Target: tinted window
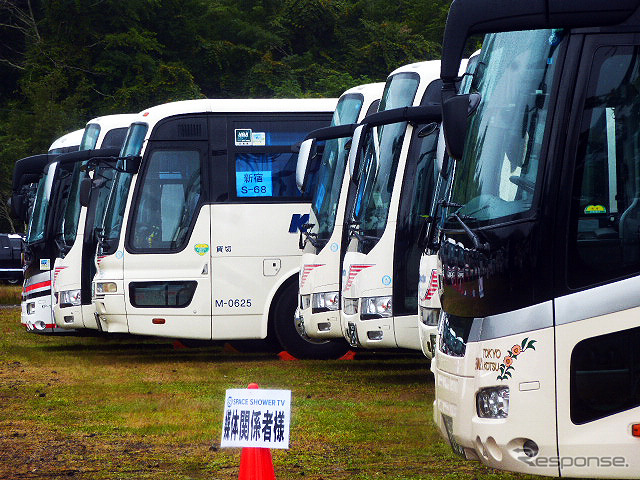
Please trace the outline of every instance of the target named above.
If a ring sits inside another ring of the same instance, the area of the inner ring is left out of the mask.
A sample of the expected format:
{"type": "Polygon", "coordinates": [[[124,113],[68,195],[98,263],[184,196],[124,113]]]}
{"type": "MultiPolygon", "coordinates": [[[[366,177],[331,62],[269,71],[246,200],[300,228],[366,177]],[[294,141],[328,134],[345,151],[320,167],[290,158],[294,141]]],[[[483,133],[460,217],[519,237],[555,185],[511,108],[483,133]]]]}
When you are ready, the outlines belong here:
{"type": "Polygon", "coordinates": [[[640,144],[638,140],[640,120],[640,97],[635,86],[640,82],[640,64],[639,47],[624,46],[620,47],[601,47],[596,51],[587,92],[578,143],[571,208],[568,278],[570,287],[579,287],[612,280],[640,271],[640,152],[640,144]]]}
{"type": "Polygon", "coordinates": [[[640,337],[640,327],[591,338],[579,342],[572,352],[570,373],[571,403],[571,418],[574,423],[581,424],[640,406],[640,353],[637,348],[640,337]]]}

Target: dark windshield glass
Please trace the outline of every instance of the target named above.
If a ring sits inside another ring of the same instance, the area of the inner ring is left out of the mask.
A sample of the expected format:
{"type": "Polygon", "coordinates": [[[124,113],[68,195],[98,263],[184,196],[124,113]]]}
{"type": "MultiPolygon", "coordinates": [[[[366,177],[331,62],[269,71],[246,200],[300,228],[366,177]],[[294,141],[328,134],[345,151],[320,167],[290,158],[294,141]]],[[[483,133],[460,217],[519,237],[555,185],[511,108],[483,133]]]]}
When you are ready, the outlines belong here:
{"type": "Polygon", "coordinates": [[[52,164],[45,175],[39,181],[28,233],[27,239],[27,243],[32,243],[44,239],[46,221],[53,180],[57,164],[52,164]]]}
{"type": "MultiPolygon", "coordinates": [[[[345,172],[348,151],[345,147],[350,138],[341,138],[326,140],[318,173],[318,178],[313,195],[310,223],[314,225],[310,232],[317,235],[316,249],[320,250],[327,242],[333,231],[336,217],[339,198],[345,172]]],[[[330,126],[335,126],[356,123],[363,103],[363,96],[359,94],[350,94],[342,97],[338,103],[330,126]]]]}
{"type": "MultiPolygon", "coordinates": [[[[116,167],[116,174],[110,191],[102,225],[103,235],[102,253],[114,253],[116,247],[120,236],[128,194],[133,174],[122,171],[124,167],[124,160],[118,160],[116,167]]],[[[139,156],[141,151],[144,140],[148,127],[146,124],[133,124],[130,128],[124,145],[121,152],[121,157],[135,156],[139,156]]]]}
{"type": "MultiPolygon", "coordinates": [[[[354,220],[358,225],[359,233],[373,239],[379,239],[382,235],[386,225],[393,187],[407,123],[401,122],[373,128],[369,131],[366,146],[362,160],[365,170],[364,174],[360,176],[354,212],[354,220]]],[[[412,105],[419,83],[419,75],[415,73],[400,73],[393,76],[387,83],[380,105],[379,111],[408,106],[412,105]]],[[[359,249],[366,252],[374,245],[372,241],[360,242],[359,249]]]]}
{"type": "Polygon", "coordinates": [[[485,39],[471,89],[481,95],[481,103],[469,122],[463,158],[457,163],[451,201],[463,205],[459,213],[484,222],[526,212],[532,208],[534,196],[539,185],[538,176],[542,143],[549,106],[549,87],[552,83],[556,62],[557,46],[562,36],[560,31],[540,30],[523,32],[511,32],[488,35],[485,39]]]}

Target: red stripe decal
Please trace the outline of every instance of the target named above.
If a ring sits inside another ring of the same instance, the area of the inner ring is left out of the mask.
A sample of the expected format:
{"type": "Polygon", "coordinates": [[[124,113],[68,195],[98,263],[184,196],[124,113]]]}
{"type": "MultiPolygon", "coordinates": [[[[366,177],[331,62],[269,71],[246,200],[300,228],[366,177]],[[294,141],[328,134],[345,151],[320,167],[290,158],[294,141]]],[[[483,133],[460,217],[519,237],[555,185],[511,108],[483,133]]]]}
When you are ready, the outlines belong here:
{"type": "Polygon", "coordinates": [[[40,288],[46,287],[50,287],[51,285],[51,280],[41,282],[30,285],[25,288],[25,292],[27,292],[40,288]]]}

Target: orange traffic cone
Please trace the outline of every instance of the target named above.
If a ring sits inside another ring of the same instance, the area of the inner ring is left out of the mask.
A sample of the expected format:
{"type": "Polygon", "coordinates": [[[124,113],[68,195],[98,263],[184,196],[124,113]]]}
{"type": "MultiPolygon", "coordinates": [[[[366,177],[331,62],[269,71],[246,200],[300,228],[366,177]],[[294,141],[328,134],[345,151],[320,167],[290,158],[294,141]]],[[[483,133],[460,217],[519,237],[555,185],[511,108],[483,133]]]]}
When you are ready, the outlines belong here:
{"type": "MultiPolygon", "coordinates": [[[[270,449],[265,448],[246,447],[242,449],[241,455],[239,475],[239,480],[276,480],[270,449]]],[[[258,384],[252,383],[248,385],[248,389],[255,389],[259,388],[258,384]]]]}

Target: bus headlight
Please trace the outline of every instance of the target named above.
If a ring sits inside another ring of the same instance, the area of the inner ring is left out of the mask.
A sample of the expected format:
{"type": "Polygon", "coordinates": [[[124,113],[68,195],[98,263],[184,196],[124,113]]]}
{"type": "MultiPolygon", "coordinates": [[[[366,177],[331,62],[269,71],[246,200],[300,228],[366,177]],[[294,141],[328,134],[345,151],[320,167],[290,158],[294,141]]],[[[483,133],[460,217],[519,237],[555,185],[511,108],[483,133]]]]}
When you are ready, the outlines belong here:
{"type": "Polygon", "coordinates": [[[480,390],[477,394],[476,399],[477,413],[480,418],[507,418],[509,410],[509,387],[505,386],[501,386],[499,387],[491,387],[480,390]]]}
{"type": "Polygon", "coordinates": [[[117,287],[116,283],[112,282],[96,282],[96,287],[95,288],[96,294],[112,293],[116,293],[117,291],[117,287]]]}
{"type": "Polygon", "coordinates": [[[60,307],[62,308],[81,305],[81,289],[71,290],[61,291],[59,294],[59,299],[60,307]]]}
{"type": "Polygon", "coordinates": [[[334,311],[338,309],[339,303],[339,295],[337,291],[331,292],[314,293],[312,296],[312,312],[317,313],[329,311],[334,311]]]}
{"type": "Polygon", "coordinates": [[[379,297],[366,297],[361,299],[361,309],[360,318],[364,320],[388,317],[392,316],[392,296],[381,296],[379,297]]]}

